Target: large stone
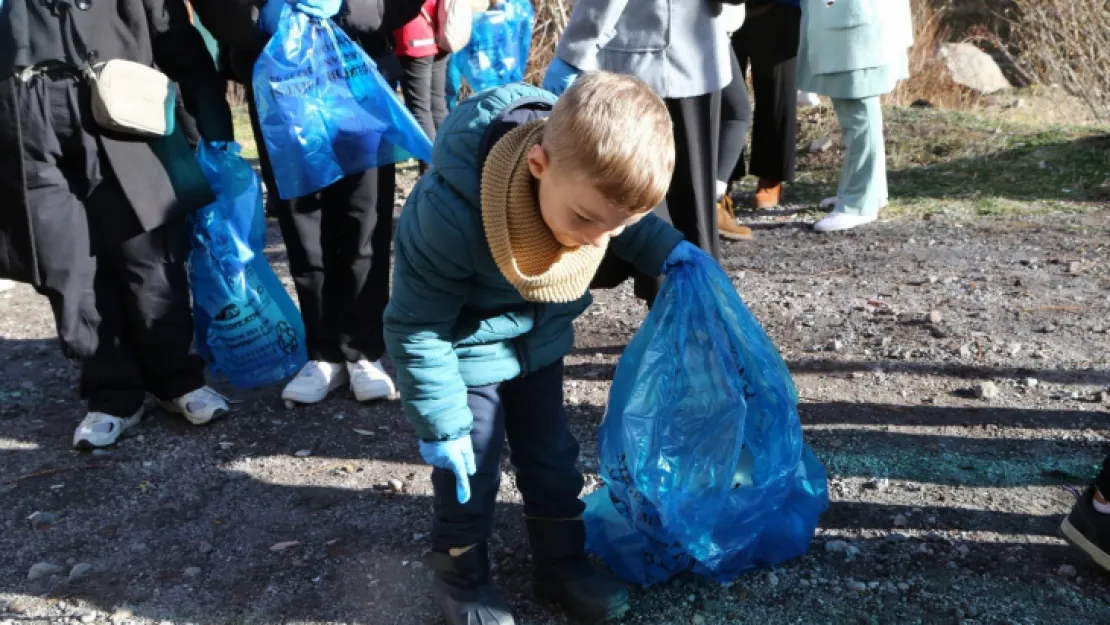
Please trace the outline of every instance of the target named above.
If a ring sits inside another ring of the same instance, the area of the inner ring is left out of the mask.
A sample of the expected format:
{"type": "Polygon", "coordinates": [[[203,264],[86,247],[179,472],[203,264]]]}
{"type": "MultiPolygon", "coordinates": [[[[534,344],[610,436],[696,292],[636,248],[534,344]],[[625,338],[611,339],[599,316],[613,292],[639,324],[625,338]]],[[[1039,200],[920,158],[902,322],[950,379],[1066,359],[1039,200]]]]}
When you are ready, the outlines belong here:
{"type": "Polygon", "coordinates": [[[970,43],[951,43],[942,45],[938,48],[937,57],[944,61],[953,81],[974,91],[984,94],[992,94],[1012,87],[1000,68],[991,56],[970,43]]]}

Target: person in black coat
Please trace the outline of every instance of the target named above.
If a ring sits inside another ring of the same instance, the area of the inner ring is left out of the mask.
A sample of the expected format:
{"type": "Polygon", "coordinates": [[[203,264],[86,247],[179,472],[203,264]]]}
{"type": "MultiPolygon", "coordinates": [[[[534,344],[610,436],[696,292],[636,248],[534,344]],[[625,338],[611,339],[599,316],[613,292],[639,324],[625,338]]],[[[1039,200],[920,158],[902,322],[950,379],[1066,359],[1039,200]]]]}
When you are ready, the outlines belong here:
{"type": "Polygon", "coordinates": [[[417,16],[423,0],[262,0],[193,0],[195,12],[222,47],[228,47],[234,76],[247,87],[249,113],[259,151],[263,178],[271,195],[268,206],[279,221],[306,329],[309,362],[281,393],[287,405],[319,403],[332,391],[349,384],[357,401],[383,399],[395,393],[395,384],[379,362],[385,351],[382,320],[389,295],[389,268],[395,186],[395,167],[390,165],[346,177],[318,192],[291,200],[274,199],[276,188],[270,160],[283,158],[282,154],[268,154],[260,129],[252,85],[253,67],[275,29],[284,4],[316,17],[329,18],[363,46],[391,85],[396,83],[399,64],[392,53],[391,32],[417,16]]]}
{"type": "Polygon", "coordinates": [[[29,283],[50,300],[64,353],[81,363],[80,394],[87,400],[88,413],[74,434],[74,446],[84,448],[108,445],[141,419],[147,391],[156,396],[168,411],[180,414],[194,424],[204,424],[228,412],[227,402],[204,385],[204,363],[190,353],[193,333],[189,291],[184,263],[190,245],[186,215],[215,200],[180,129],[155,140],[102,129],[91,115],[91,86],[81,72],[92,63],[119,59],[157,67],[180,86],[183,104],[197,121],[200,134],[208,141],[232,140],[232,120],[216,72],[199,34],[190,24],[184,0],[5,0],[0,7],[0,120],[0,237],[0,277],[29,283]]]}

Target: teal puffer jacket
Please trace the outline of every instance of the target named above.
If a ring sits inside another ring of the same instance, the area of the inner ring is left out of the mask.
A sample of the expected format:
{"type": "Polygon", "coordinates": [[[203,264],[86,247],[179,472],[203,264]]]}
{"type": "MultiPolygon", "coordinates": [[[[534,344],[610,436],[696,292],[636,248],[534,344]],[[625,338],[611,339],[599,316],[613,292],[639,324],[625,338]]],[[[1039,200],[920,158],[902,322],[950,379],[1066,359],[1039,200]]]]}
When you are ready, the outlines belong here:
{"type": "MultiPolygon", "coordinates": [[[[563,358],[574,345],[573,321],[592,302],[588,292],[575,302],[564,304],[540,304],[526,301],[504,277],[496,265],[485,238],[480,207],[480,143],[487,127],[507,106],[523,98],[556,99],[552,94],[527,85],[515,84],[486,91],[461,103],[447,118],[439,130],[433,151],[433,168],[414,186],[399,220],[394,242],[395,260],[391,300],[385,314],[385,341],[396,368],[404,409],[421,439],[431,441],[454,439],[468,434],[473,420],[467,405],[467,388],[495,384],[541,369],[563,358]]],[[[657,275],[666,258],[683,236],[652,214],[610,242],[612,251],[649,275],[657,275]]]]}

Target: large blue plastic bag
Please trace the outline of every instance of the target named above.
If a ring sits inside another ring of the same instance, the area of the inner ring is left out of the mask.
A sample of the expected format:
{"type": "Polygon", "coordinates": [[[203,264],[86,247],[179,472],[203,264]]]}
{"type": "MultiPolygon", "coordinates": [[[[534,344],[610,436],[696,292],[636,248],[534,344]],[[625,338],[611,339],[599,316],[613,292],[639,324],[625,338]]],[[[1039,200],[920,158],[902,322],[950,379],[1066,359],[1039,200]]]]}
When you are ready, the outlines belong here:
{"type": "Polygon", "coordinates": [[[296,373],[307,361],[304,326],[298,310],[264,257],[265,225],[260,180],[249,164],[239,156],[239,145],[233,144],[222,150],[202,142],[197,155],[201,167],[218,200],[193,215],[192,249],[189,256],[188,271],[192,290],[197,351],[217,374],[222,374],[235,388],[248,389],[279,382],[296,373]]]}
{"type": "Polygon", "coordinates": [[[665,281],[649,315],[619,361],[599,437],[600,472],[606,486],[586,498],[588,546],[625,580],[649,587],[689,570],[719,581],[730,581],[751,568],[770,566],[807,552],[820,516],[828,507],[827,473],[804,441],[797,409],[797,394],[787,367],[760,325],[746,308],[726,274],[714,260],[697,250],[686,259],[665,268],[665,281]]]}
{"type": "Polygon", "coordinates": [[[471,39],[465,47],[451,56],[448,68],[447,92],[449,105],[453,106],[463,79],[475,93],[488,89],[523,80],[529,59],[535,14],[533,7],[529,0],[505,0],[489,11],[474,13],[471,39]]]}
{"type": "Polygon", "coordinates": [[[254,66],[253,89],[263,138],[270,158],[279,197],[286,199],[301,197],[327,187],[343,177],[412,158],[431,162],[431,142],[414,118],[380,74],[370,56],[329,20],[317,19],[286,6],[274,34],[254,66]]]}

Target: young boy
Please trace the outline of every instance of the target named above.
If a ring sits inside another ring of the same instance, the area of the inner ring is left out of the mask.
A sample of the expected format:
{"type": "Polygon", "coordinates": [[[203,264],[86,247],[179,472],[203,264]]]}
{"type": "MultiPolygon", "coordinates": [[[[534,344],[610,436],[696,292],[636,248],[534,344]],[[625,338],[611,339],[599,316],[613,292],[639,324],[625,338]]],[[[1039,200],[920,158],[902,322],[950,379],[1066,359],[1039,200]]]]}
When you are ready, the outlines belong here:
{"type": "Polygon", "coordinates": [[[491,589],[487,546],[500,479],[502,449],[507,434],[534,557],[536,594],[559,602],[576,617],[592,621],[618,617],[629,609],[627,589],[616,580],[593,569],[585,555],[581,472],[575,467],[580,448],[570,430],[563,400],[563,358],[573,345],[572,321],[591,303],[587,288],[608,247],[647,274],[658,276],[665,261],[682,241],[682,235],[648,212],[665,196],[674,168],[674,138],[666,107],[647,85],[632,77],[600,72],[584,74],[558,101],[549,93],[520,83],[487,91],[459,105],[440,126],[431,171],[415,187],[401,216],[395,240],[394,290],[385,315],[386,344],[397,370],[404,409],[418,432],[422,457],[434,467],[433,595],[449,624],[512,624],[512,615],[491,589]]]}

